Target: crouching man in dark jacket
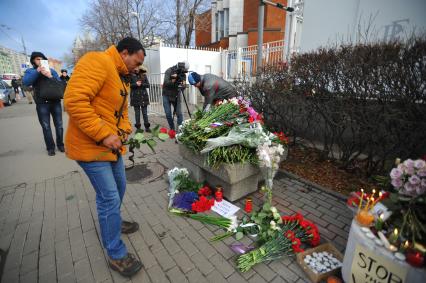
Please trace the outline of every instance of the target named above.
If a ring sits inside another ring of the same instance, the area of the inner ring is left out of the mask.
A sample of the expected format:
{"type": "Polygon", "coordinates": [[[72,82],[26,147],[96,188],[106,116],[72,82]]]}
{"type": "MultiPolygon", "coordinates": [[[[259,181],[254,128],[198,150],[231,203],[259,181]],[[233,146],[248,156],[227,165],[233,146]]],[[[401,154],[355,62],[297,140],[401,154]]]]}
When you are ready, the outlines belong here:
{"type": "Polygon", "coordinates": [[[151,132],[150,128],[150,124],[148,118],[148,112],[149,98],[147,90],[150,86],[148,79],[146,75],[146,70],[144,66],[140,66],[131,77],[131,84],[130,105],[134,107],[135,115],[135,127],[140,130],[141,124],[140,114],[142,109],[143,120],[144,122],[145,132],[151,132]]]}
{"type": "Polygon", "coordinates": [[[228,82],[221,78],[217,76],[212,74],[208,74],[200,75],[195,72],[189,73],[188,79],[189,83],[197,87],[204,98],[204,105],[203,107],[204,111],[208,111],[213,103],[219,100],[229,99],[238,95],[234,87],[228,82]]]}
{"type": "Polygon", "coordinates": [[[28,68],[25,72],[23,79],[23,84],[28,87],[32,85],[34,92],[34,100],[36,104],[37,115],[42,128],[47,151],[49,156],[55,156],[55,144],[52,133],[50,121],[50,116],[52,116],[55,127],[56,137],[56,145],[59,151],[64,152],[63,133],[62,110],[60,99],[45,99],[40,96],[40,92],[45,84],[46,80],[55,80],[59,81],[59,77],[56,71],[51,68],[47,69],[41,66],[41,60],[48,60],[42,52],[32,52],[30,59],[33,68],[28,68]]]}

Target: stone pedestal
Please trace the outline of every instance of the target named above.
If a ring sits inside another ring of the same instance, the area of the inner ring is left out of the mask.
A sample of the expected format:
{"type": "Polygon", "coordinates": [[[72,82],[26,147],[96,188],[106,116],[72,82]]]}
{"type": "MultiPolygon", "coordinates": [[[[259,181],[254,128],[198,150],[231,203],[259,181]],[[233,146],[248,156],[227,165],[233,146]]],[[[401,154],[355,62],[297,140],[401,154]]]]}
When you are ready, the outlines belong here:
{"type": "Polygon", "coordinates": [[[219,185],[223,187],[223,193],[225,198],[230,201],[235,201],[253,192],[257,191],[260,174],[259,168],[250,164],[226,164],[220,165],[220,167],[216,169],[211,168],[206,165],[206,157],[200,154],[195,153],[183,145],[179,145],[179,150],[182,157],[186,160],[185,164],[192,177],[198,182],[205,181],[211,186],[214,187],[219,185]]]}

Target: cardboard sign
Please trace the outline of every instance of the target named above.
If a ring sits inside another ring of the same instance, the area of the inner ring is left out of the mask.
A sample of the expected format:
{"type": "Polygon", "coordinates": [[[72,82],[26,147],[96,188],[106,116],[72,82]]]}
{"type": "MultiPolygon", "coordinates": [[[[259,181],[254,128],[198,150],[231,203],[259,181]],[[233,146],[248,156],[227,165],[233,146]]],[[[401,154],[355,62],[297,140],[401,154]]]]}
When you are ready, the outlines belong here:
{"type": "Polygon", "coordinates": [[[361,245],[357,245],[355,251],[352,263],[351,276],[351,283],[372,283],[370,282],[379,283],[405,283],[405,280],[407,272],[407,268],[405,268],[396,262],[384,257],[383,255],[377,255],[372,251],[361,245]]]}
{"type": "Polygon", "coordinates": [[[214,201],[216,202],[212,208],[212,212],[213,211],[224,217],[229,218],[235,214],[240,208],[227,201],[223,199],[221,202],[214,201]]]}

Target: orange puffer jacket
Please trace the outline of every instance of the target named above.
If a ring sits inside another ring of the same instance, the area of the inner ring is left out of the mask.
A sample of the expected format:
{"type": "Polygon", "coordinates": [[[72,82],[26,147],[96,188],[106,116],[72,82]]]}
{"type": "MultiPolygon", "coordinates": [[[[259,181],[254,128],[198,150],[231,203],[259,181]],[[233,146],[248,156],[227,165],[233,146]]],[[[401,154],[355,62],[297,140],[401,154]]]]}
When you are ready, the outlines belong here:
{"type": "MultiPolygon", "coordinates": [[[[111,46],[104,52],[91,52],[86,54],[79,60],[67,85],[64,97],[64,106],[69,116],[69,120],[65,140],[66,155],[71,159],[79,161],[116,161],[118,156],[102,144],[102,140],[112,134],[118,135],[117,118],[115,114],[118,113],[123,102],[123,96],[119,93],[125,90],[129,93],[129,85],[123,84],[119,75],[123,75],[128,74],[128,70],[115,46],[111,46]]],[[[120,121],[119,128],[130,134],[132,130],[128,115],[128,95],[124,104],[123,115],[120,121]]],[[[120,150],[121,155],[125,154],[125,145],[120,150]]]]}

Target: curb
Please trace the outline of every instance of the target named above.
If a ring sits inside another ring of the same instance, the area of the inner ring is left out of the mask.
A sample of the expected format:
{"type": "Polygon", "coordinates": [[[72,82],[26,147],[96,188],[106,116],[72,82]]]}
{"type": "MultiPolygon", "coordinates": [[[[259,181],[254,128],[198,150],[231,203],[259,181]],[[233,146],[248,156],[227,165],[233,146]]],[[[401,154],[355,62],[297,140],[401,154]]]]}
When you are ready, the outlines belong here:
{"type": "Polygon", "coordinates": [[[277,177],[286,177],[297,180],[298,181],[308,186],[312,187],[316,189],[324,192],[328,194],[330,194],[339,199],[346,202],[347,198],[347,196],[338,192],[336,192],[328,188],[322,186],[318,184],[312,182],[297,175],[285,170],[281,169],[279,169],[277,173],[277,177]]]}

